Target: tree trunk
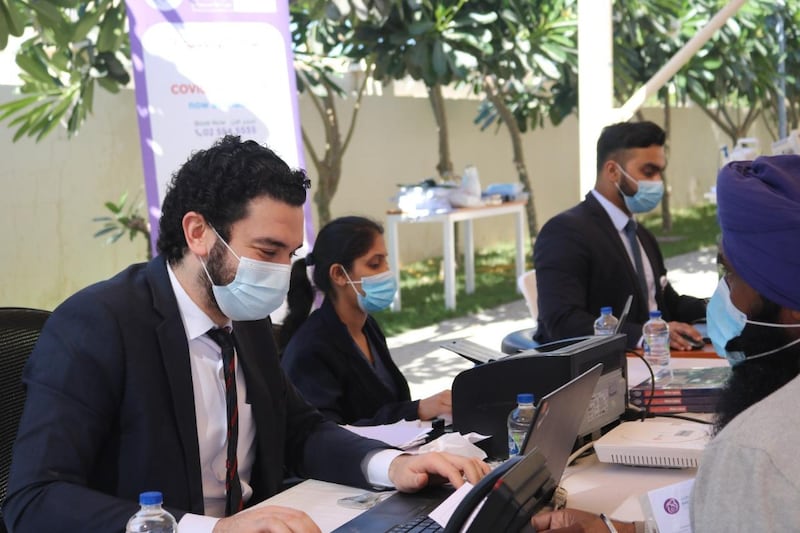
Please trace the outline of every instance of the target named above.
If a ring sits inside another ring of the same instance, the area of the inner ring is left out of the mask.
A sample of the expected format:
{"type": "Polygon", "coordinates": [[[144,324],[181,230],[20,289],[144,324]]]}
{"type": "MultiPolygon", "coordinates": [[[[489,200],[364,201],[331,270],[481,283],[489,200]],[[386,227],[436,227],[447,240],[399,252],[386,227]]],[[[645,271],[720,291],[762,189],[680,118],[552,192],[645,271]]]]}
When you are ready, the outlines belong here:
{"type": "MultiPolygon", "coordinates": [[[[671,232],[672,228],[672,220],[670,206],[670,192],[666,173],[662,171],[662,178],[664,186],[664,195],[661,203],[662,219],[662,228],[665,233],[671,232]]],[[[663,102],[664,128],[668,139],[671,126],[671,108],[668,91],[665,90],[663,102]]]]}
{"type": "Polygon", "coordinates": [[[522,136],[514,116],[509,109],[496,86],[493,76],[488,75],[484,77],[484,87],[487,97],[498,112],[507,128],[511,139],[513,159],[520,183],[522,183],[529,196],[526,209],[530,239],[533,239],[538,233],[537,217],[534,202],[534,194],[525,162],[522,141],[522,136]]]}
{"type": "Polygon", "coordinates": [[[447,180],[451,179],[453,175],[453,164],[451,158],[449,144],[449,136],[441,84],[438,83],[428,88],[429,97],[437,127],[438,137],[439,160],[436,166],[436,170],[441,178],[447,180]]]}
{"type": "Polygon", "coordinates": [[[318,182],[316,185],[313,200],[317,207],[318,221],[320,227],[328,223],[332,218],[330,206],[341,179],[343,158],[352,137],[364,92],[371,68],[367,68],[363,81],[359,87],[350,124],[346,136],[342,137],[339,118],[336,110],[334,90],[322,81],[327,93],[322,97],[316,96],[312,91],[308,93],[324,125],[325,139],[325,151],[322,159],[318,156],[305,130],[302,130],[303,141],[317,173],[318,182]]]}

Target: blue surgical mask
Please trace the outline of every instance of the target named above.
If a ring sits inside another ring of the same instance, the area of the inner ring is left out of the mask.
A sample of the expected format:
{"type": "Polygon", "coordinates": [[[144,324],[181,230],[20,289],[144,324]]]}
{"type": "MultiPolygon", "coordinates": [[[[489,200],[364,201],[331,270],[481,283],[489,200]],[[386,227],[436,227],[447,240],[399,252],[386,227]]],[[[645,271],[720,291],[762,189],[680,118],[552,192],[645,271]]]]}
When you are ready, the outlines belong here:
{"type": "Polygon", "coordinates": [[[664,188],[663,181],[638,181],[625,171],[618,163],[617,166],[623,175],[629,179],[637,183],[638,187],[637,191],[633,196],[629,196],[624,193],[617,183],[616,185],[628,209],[632,213],[644,213],[653,210],[663,198],[664,188]]]}
{"type": "Polygon", "coordinates": [[[732,302],[728,285],[725,278],[721,278],[714,294],[707,305],[707,329],[714,348],[718,355],[728,360],[731,366],[738,365],[746,359],[754,359],[773,354],[800,342],[800,338],[778,348],[747,357],[743,351],[730,351],[726,349],[728,343],[742,334],[746,325],[750,324],[767,327],[783,328],[800,327],[800,324],[776,324],[749,320],[744,312],[738,309],[732,302]]]}
{"type": "Polygon", "coordinates": [[[352,281],[346,271],[344,271],[346,277],[356,293],[359,307],[366,313],[370,313],[383,310],[390,306],[398,289],[397,280],[393,273],[389,270],[375,275],[362,277],[360,281],[352,281]],[[354,286],[360,283],[365,294],[361,294],[354,286]]]}
{"type": "Polygon", "coordinates": [[[228,284],[223,286],[215,285],[203,261],[201,263],[206,274],[212,284],[212,290],[220,311],[231,320],[242,321],[262,320],[281,306],[285,299],[288,291],[290,278],[290,265],[260,261],[238,256],[226,242],[214,231],[218,238],[239,261],[235,278],[228,284]]]}

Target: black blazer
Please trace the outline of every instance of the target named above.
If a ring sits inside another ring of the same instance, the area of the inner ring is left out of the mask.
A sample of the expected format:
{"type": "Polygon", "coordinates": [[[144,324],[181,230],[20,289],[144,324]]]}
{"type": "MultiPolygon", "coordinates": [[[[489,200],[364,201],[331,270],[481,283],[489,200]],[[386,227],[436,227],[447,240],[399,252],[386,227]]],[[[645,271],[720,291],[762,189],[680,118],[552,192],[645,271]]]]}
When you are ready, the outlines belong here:
{"type": "MultiPolygon", "coordinates": [[[[80,291],[57,308],[48,321],[23,373],[27,398],[14,451],[4,515],[10,531],[122,531],[129,517],[137,511],[140,491],[161,490],[167,508],[179,519],[187,512],[202,514],[204,509],[193,391],[188,344],[164,260],[158,256],[147,264],[133,265],[113,278],[80,291]]],[[[284,477],[284,467],[305,476],[348,484],[368,486],[359,466],[365,454],[386,444],[363,439],[328,422],[303,400],[281,371],[268,320],[233,323],[240,358],[256,428],[256,456],[251,482],[254,491],[250,505],[277,493],[284,477]]]]}
{"type": "Polygon", "coordinates": [[[375,319],[368,315],[364,329],[365,334],[378,353],[372,354],[381,360],[389,372],[398,393],[395,393],[382,382],[358,349],[344,324],[340,320],[332,304],[326,298],[320,308],[314,311],[295,333],[286,347],[282,356],[281,363],[286,373],[305,399],[327,416],[338,423],[358,425],[376,425],[395,422],[402,419],[412,420],[418,418],[418,401],[411,401],[408,384],[392,359],[384,335],[375,319]]]}
{"type": "MultiPolygon", "coordinates": [[[[628,346],[635,346],[642,334],[642,325],[649,319],[648,304],[640,295],[636,273],[620,237],[610,218],[598,200],[590,192],[580,204],[550,219],[542,228],[534,243],[534,263],[536,270],[539,316],[536,340],[542,342],[593,334],[593,324],[603,306],[613,306],[614,315],[619,317],[629,294],[634,295],[630,313],[622,331],[628,335],[628,346]]],[[[637,225],[637,235],[652,267],[656,290],[656,303],[665,320],[688,322],[705,317],[705,301],[694,297],[678,295],[666,279],[666,269],[663,258],[654,235],[641,225],[637,225]]]]}

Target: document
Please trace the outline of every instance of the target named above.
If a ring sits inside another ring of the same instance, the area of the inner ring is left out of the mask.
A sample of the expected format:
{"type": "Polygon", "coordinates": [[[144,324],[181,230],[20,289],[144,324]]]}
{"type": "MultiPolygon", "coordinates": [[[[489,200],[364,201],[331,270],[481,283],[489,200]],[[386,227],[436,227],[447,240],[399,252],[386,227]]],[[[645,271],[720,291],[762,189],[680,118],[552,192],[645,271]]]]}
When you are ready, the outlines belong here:
{"type": "Polygon", "coordinates": [[[692,533],[690,517],[690,500],[694,479],[684,481],[649,491],[641,496],[641,503],[649,531],[657,531],[651,527],[654,523],[659,533],[692,533]]]}
{"type": "Polygon", "coordinates": [[[404,450],[417,446],[423,443],[428,433],[431,429],[431,425],[422,423],[419,421],[408,421],[402,420],[392,424],[373,426],[362,426],[342,425],[345,429],[367,438],[383,441],[391,446],[404,450]]]}

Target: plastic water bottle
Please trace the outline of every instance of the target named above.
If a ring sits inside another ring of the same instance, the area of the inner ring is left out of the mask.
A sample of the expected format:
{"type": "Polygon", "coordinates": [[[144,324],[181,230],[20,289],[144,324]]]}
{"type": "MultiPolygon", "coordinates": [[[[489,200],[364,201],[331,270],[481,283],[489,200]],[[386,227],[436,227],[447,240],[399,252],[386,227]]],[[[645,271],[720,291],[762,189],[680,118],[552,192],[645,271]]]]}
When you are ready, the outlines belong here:
{"type": "Polygon", "coordinates": [[[508,437],[509,457],[513,457],[522,453],[522,447],[532,422],[535,414],[534,399],[534,395],[530,393],[521,393],[517,395],[517,407],[511,411],[508,417],[508,437]]]}
{"type": "Polygon", "coordinates": [[[161,492],[152,491],[140,493],[139,501],[141,508],[128,522],[126,526],[126,533],[138,533],[142,532],[155,533],[177,533],[178,529],[176,519],[170,513],[162,508],[163,498],[161,492]]]}
{"type": "Polygon", "coordinates": [[[619,320],[613,316],[611,307],[606,306],[601,308],[601,313],[594,323],[594,335],[598,336],[613,335],[616,331],[619,320]]]}
{"type": "Polygon", "coordinates": [[[670,362],[670,344],[669,325],[661,317],[661,312],[657,310],[649,313],[650,318],[643,326],[643,340],[644,358],[650,365],[656,378],[669,374],[670,362]]]}

